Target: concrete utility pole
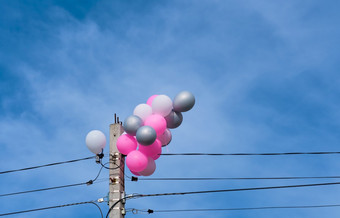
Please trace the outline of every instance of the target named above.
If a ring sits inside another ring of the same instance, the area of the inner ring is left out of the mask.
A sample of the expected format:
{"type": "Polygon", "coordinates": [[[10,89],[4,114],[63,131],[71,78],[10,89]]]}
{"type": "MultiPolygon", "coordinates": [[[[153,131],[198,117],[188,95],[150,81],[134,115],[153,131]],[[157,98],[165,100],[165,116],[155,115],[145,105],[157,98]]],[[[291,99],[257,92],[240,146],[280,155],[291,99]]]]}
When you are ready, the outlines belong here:
{"type": "MultiPolygon", "coordinates": [[[[124,131],[122,125],[119,121],[115,114],[115,123],[110,125],[110,166],[110,171],[109,175],[110,180],[109,189],[109,209],[115,203],[125,197],[124,171],[125,162],[125,158],[118,150],[116,144],[118,138],[124,131]]],[[[125,201],[118,203],[112,210],[110,213],[109,218],[124,218],[125,213],[125,209],[124,207],[125,201]]]]}

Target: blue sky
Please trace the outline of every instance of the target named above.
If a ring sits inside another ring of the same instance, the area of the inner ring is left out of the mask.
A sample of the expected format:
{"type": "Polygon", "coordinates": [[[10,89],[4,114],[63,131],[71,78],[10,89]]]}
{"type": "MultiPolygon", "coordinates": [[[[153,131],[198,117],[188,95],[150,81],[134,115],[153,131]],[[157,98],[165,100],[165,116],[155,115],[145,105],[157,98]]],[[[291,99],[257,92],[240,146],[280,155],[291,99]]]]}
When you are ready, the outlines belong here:
{"type": "MultiPolygon", "coordinates": [[[[163,152],[206,152],[210,153],[320,151],[339,151],[340,111],[340,92],[339,59],[340,55],[339,2],[330,0],[320,1],[287,0],[283,1],[236,0],[182,1],[96,1],[86,0],[70,1],[2,0],[0,6],[0,125],[1,171],[90,156],[84,142],[86,134],[93,129],[100,129],[108,135],[114,112],[123,120],[132,113],[135,106],[146,101],[152,94],[165,94],[173,98],[179,91],[188,90],[196,96],[196,106],[190,111],[185,113],[182,125],[173,131],[173,141],[163,152]]],[[[243,157],[163,157],[158,160],[154,177],[239,177],[272,176],[314,176],[339,175],[340,165],[337,156],[243,157]]],[[[148,198],[128,201],[125,208],[152,209],[177,209],[339,204],[339,186],[198,195],[193,196],[148,198]]],[[[95,177],[100,167],[93,160],[67,165],[1,175],[0,194],[74,183],[84,182],[95,177]]],[[[108,191],[108,183],[100,183],[87,187],[79,187],[0,198],[0,213],[97,199],[105,196],[108,191]]],[[[323,182],[327,180],[294,181],[153,182],[149,181],[134,183],[126,182],[126,193],[160,193],[323,182]]],[[[183,217],[334,217],[340,216],[340,208],[304,209],[175,214],[178,218],[183,217]]],[[[17,217],[99,217],[99,211],[91,204],[24,214],[17,217]]],[[[174,214],[134,215],[129,213],[126,217],[173,217],[174,214]]],[[[104,171],[100,178],[108,178],[108,171],[104,171]]],[[[106,214],[108,207],[103,202],[101,207],[106,214]]]]}

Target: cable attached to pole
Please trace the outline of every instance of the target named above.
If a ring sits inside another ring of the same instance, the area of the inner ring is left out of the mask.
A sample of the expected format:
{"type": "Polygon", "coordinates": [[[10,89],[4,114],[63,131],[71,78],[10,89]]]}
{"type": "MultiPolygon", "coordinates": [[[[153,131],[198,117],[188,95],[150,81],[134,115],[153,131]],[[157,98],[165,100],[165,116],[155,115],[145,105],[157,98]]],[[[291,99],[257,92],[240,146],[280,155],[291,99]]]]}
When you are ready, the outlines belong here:
{"type": "MultiPolygon", "coordinates": [[[[65,188],[70,187],[85,185],[92,185],[98,178],[103,168],[103,166],[102,166],[99,171],[97,175],[93,180],[88,180],[90,181],[80,183],[65,185],[52,187],[37,189],[25,191],[10,193],[4,194],[0,194],[0,197],[4,197],[9,196],[23,194],[37,192],[50,190],[57,189],[65,188]]],[[[105,163],[104,165],[108,164],[109,163],[105,163]]],[[[104,179],[107,180],[109,179],[104,179]]]]}
{"type": "Polygon", "coordinates": [[[146,210],[138,209],[128,209],[125,211],[130,212],[134,213],[132,214],[145,213],[149,214],[156,213],[160,213],[181,212],[202,212],[223,211],[234,211],[255,210],[259,210],[280,209],[303,209],[318,208],[339,207],[340,207],[340,204],[334,204],[332,205],[311,205],[291,206],[274,206],[254,207],[236,208],[232,208],[204,209],[187,209],[167,210],[156,210],[150,209],[146,210]]]}
{"type": "Polygon", "coordinates": [[[80,205],[85,204],[94,204],[99,210],[101,214],[101,217],[103,218],[103,214],[101,209],[96,202],[97,201],[88,201],[84,202],[73,203],[61,205],[46,207],[33,209],[27,210],[18,211],[7,213],[0,214],[0,216],[5,216],[18,214],[31,212],[44,210],[53,209],[64,207],[80,205]]]}
{"type": "Polygon", "coordinates": [[[180,192],[166,193],[146,194],[135,194],[127,196],[115,202],[110,208],[106,216],[106,218],[107,218],[110,213],[115,206],[120,202],[130,199],[140,198],[147,197],[169,196],[189,195],[198,194],[218,193],[227,192],[229,192],[248,191],[261,190],[282,189],[292,188],[309,187],[323,186],[336,185],[340,185],[340,182],[330,182],[328,183],[323,183],[303,184],[295,185],[275,186],[259,187],[239,188],[234,189],[214,190],[197,191],[185,192],[180,192]]]}
{"type": "Polygon", "coordinates": [[[96,156],[92,156],[90,157],[89,157],[77,159],[65,161],[52,163],[41,165],[30,167],[18,169],[4,171],[0,172],[0,174],[3,174],[15,172],[29,170],[45,167],[53,166],[58,165],[70,163],[72,163],[85,160],[92,159],[96,158],[96,156]]]}
{"type": "Polygon", "coordinates": [[[291,152],[271,153],[166,153],[160,154],[158,155],[167,156],[270,156],[289,155],[323,155],[340,154],[340,151],[335,151],[331,152],[291,152]]]}
{"type": "MultiPolygon", "coordinates": [[[[340,154],[340,151],[337,151],[333,152],[294,152],[274,153],[164,153],[159,155],[166,156],[216,156],[256,156],[261,155],[265,156],[286,155],[323,155],[336,154],[340,154]]],[[[53,163],[41,165],[18,169],[4,171],[0,172],[0,174],[3,174],[15,172],[29,170],[45,167],[59,165],[61,164],[72,163],[85,160],[92,159],[96,158],[98,155],[97,156],[93,156],[84,158],[77,159],[53,163]]]]}
{"type": "Polygon", "coordinates": [[[222,180],[292,180],[313,179],[340,179],[340,176],[300,176],[280,177],[229,177],[201,178],[197,177],[193,178],[183,178],[179,177],[169,178],[142,178],[133,176],[131,177],[127,177],[132,180],[131,181],[135,182],[140,181],[201,181],[222,180]]]}
{"type": "Polygon", "coordinates": [[[148,194],[140,194],[134,195],[130,198],[152,197],[161,196],[166,196],[185,195],[199,194],[216,193],[227,192],[246,191],[260,190],[279,189],[293,188],[306,187],[324,186],[335,185],[340,185],[340,182],[331,182],[327,183],[323,183],[305,184],[294,185],[276,186],[259,187],[241,188],[232,189],[216,190],[197,191],[187,192],[168,193],[148,194]]]}

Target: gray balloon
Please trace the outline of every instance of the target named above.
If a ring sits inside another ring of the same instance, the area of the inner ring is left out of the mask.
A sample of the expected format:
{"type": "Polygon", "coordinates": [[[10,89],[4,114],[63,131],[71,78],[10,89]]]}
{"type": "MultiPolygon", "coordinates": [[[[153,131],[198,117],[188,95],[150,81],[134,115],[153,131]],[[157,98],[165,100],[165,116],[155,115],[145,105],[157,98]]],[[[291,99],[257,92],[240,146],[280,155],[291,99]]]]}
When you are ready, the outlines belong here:
{"type": "Polygon", "coordinates": [[[142,145],[146,146],[150,145],[156,141],[157,135],[155,129],[149,126],[142,126],[137,130],[136,137],[137,141],[142,145]]]}
{"type": "Polygon", "coordinates": [[[130,116],[125,119],[125,120],[123,125],[124,131],[130,135],[135,136],[137,131],[143,124],[143,122],[141,118],[137,116],[133,115],[130,116]]]}
{"type": "Polygon", "coordinates": [[[188,111],[193,107],[195,103],[195,99],[194,95],[190,92],[186,91],[181,91],[183,92],[178,93],[175,97],[173,101],[173,110],[179,112],[184,112],[188,111]]]}
{"type": "Polygon", "coordinates": [[[171,111],[169,115],[165,117],[165,119],[167,123],[167,128],[173,129],[178,127],[182,123],[183,119],[182,113],[181,112],[171,111]]]}

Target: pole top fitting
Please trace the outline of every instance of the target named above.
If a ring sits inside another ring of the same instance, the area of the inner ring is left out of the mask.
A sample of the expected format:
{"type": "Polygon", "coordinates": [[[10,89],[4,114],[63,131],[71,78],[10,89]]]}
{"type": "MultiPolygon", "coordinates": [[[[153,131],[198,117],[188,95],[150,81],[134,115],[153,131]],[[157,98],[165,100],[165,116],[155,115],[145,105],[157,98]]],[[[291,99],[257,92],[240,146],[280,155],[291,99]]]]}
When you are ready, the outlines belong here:
{"type": "Polygon", "coordinates": [[[122,125],[123,124],[120,120],[118,116],[117,116],[115,112],[114,117],[114,124],[118,124],[122,125]]]}

